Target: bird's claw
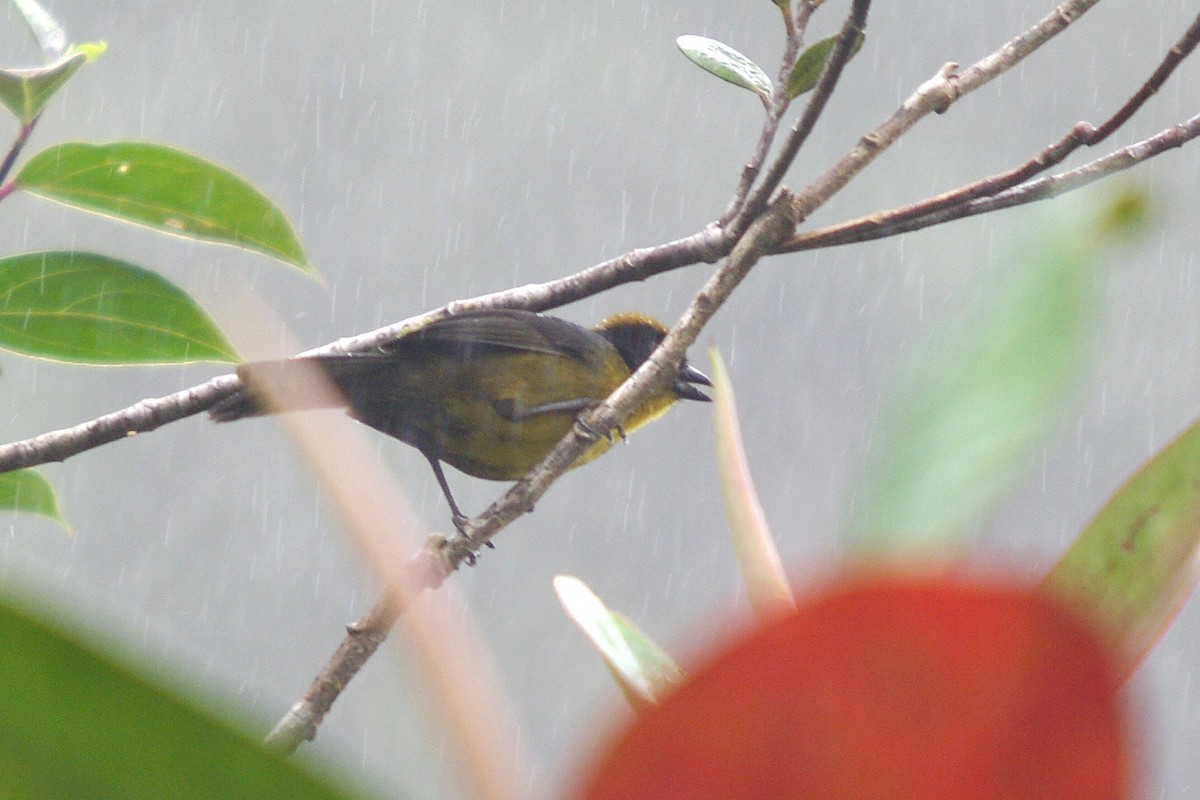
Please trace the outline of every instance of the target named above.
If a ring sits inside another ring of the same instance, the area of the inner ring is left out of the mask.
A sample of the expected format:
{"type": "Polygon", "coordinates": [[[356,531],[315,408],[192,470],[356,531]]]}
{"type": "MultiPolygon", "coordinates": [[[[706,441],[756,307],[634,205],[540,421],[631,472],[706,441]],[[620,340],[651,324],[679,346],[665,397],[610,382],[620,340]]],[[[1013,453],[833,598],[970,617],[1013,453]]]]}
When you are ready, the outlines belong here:
{"type": "Polygon", "coordinates": [[[457,544],[467,550],[462,561],[468,566],[475,566],[482,546],[491,549],[495,549],[495,544],[489,539],[480,540],[471,524],[471,519],[462,513],[454,512],[452,516],[452,523],[460,537],[458,543],[448,542],[446,544],[457,544]]]}

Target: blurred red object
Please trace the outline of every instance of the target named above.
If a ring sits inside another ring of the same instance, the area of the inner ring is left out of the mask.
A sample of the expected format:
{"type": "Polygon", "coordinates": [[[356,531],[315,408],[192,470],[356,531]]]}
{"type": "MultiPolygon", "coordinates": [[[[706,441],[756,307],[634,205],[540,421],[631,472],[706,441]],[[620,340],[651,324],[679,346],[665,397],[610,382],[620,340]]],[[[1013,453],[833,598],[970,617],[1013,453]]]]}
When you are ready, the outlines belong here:
{"type": "Polygon", "coordinates": [[[882,577],[845,582],[810,600],[794,613],[760,627],[700,669],[680,689],[622,733],[590,775],[580,796],[592,800],[615,798],[788,798],[857,800],[919,798],[1102,800],[1131,796],[1132,774],[1117,662],[1086,625],[1058,601],[1037,590],[951,580],[882,577]]]}

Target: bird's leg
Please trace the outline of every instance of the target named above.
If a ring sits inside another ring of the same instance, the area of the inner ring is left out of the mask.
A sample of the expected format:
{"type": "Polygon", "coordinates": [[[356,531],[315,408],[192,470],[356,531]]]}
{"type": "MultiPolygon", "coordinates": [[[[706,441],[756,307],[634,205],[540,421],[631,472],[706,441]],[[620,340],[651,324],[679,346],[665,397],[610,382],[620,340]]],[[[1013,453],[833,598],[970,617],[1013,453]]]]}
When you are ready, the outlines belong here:
{"type": "MultiPolygon", "coordinates": [[[[423,452],[434,473],[440,487],[452,513],[452,523],[460,535],[470,542],[473,538],[468,529],[469,517],[462,513],[457,504],[450,488],[439,459],[434,454],[423,452]]],[[[495,545],[490,541],[483,543],[490,548],[494,549],[495,545]]],[[[474,559],[468,561],[468,565],[473,565],[474,559]]]]}
{"type": "Polygon", "coordinates": [[[508,399],[493,402],[493,407],[500,416],[511,422],[521,422],[540,415],[569,413],[576,414],[581,413],[597,405],[600,401],[594,398],[582,397],[550,402],[527,407],[519,406],[516,400],[508,399]]]}
{"type": "MultiPolygon", "coordinates": [[[[545,403],[526,408],[518,407],[513,400],[500,401],[493,404],[498,414],[511,422],[521,422],[537,415],[567,413],[581,414],[598,405],[601,401],[587,397],[545,403]]],[[[623,441],[627,438],[623,425],[618,425],[609,431],[608,437],[610,442],[615,442],[618,437],[623,441]]],[[[599,435],[581,419],[576,419],[593,439],[600,439],[599,435]]]]}

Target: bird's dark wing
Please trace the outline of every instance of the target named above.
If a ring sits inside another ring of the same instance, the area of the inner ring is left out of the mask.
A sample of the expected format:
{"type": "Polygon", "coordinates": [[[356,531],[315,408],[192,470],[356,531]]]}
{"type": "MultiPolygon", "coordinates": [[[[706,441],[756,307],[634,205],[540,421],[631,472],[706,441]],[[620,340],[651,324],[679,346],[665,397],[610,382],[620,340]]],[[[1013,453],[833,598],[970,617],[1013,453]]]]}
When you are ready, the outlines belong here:
{"type": "MultiPolygon", "coordinates": [[[[461,364],[492,352],[529,353],[570,358],[598,371],[614,348],[602,335],[563,320],[522,311],[496,309],[449,317],[386,344],[377,352],[327,355],[245,364],[237,370],[246,388],[211,409],[210,416],[217,421],[229,421],[266,412],[254,386],[270,380],[283,395],[296,401],[291,410],[326,406],[321,399],[305,400],[312,364],[321,367],[344,394],[360,408],[360,418],[377,427],[362,409],[369,408],[372,394],[397,394],[404,368],[447,356],[461,364]]],[[[408,405],[417,402],[411,391],[401,393],[408,405]]]]}
{"type": "Polygon", "coordinates": [[[431,348],[458,355],[490,349],[569,356],[586,360],[603,357],[610,346],[608,342],[592,331],[560,319],[512,309],[497,309],[464,314],[442,319],[408,335],[381,346],[385,352],[400,355],[412,347],[431,348]]]}

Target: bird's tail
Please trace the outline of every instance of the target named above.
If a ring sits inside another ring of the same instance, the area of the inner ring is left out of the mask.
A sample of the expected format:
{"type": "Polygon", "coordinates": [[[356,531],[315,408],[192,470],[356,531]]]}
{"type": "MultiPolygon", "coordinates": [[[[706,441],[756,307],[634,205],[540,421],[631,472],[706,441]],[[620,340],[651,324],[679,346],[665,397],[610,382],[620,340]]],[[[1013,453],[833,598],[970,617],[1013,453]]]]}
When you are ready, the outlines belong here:
{"type": "Polygon", "coordinates": [[[238,392],[209,409],[210,418],[218,422],[228,422],[248,417],[265,415],[277,411],[266,400],[262,387],[270,386],[271,396],[286,400],[288,411],[344,407],[346,403],[344,397],[332,396],[326,387],[319,387],[318,375],[313,372],[321,369],[340,391],[345,391],[338,377],[344,377],[347,356],[311,357],[248,363],[238,367],[237,372],[243,386],[238,392]]]}

